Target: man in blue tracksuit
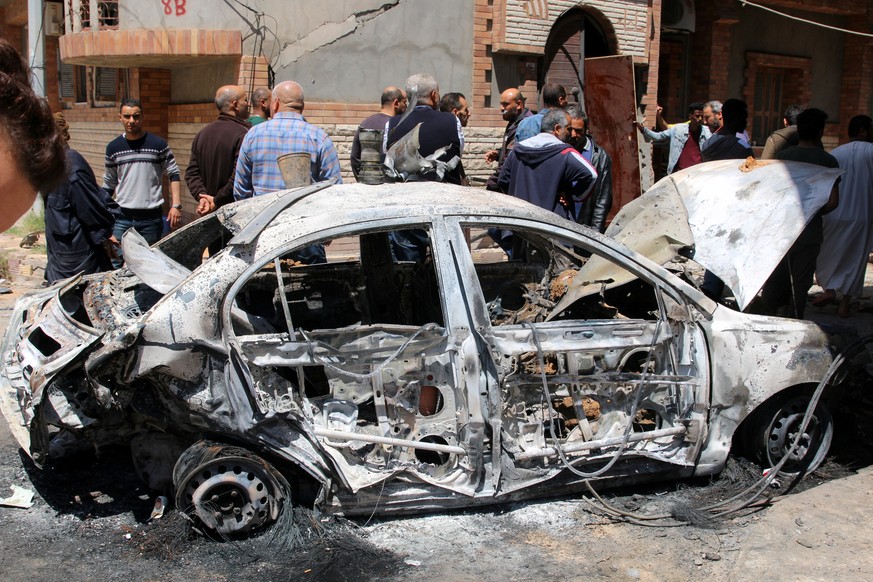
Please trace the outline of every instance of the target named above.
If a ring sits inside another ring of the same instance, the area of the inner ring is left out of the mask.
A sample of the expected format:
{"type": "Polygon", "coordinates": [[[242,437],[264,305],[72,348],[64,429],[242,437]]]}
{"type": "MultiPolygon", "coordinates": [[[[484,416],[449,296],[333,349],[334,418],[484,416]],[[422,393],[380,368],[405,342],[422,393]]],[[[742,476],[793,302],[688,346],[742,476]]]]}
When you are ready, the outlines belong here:
{"type": "Polygon", "coordinates": [[[575,222],[575,203],[583,201],[590,192],[597,178],[597,173],[593,166],[568,143],[571,119],[564,109],[552,109],[544,116],[541,131],[538,135],[518,143],[508,156],[498,179],[498,184],[502,191],[546,209],[575,222]]]}

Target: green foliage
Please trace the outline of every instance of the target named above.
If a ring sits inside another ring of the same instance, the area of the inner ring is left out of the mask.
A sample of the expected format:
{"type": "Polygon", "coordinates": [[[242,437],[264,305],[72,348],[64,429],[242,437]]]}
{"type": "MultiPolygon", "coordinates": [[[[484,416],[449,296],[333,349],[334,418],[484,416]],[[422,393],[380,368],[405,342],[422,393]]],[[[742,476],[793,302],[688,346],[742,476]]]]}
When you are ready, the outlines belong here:
{"type": "Polygon", "coordinates": [[[7,281],[11,280],[11,272],[8,259],[6,253],[0,253],[0,279],[6,279],[7,281]]]}
{"type": "Polygon", "coordinates": [[[5,233],[23,237],[35,231],[43,231],[45,227],[44,218],[42,214],[38,214],[31,211],[17,221],[15,225],[5,232],[5,233]]]}

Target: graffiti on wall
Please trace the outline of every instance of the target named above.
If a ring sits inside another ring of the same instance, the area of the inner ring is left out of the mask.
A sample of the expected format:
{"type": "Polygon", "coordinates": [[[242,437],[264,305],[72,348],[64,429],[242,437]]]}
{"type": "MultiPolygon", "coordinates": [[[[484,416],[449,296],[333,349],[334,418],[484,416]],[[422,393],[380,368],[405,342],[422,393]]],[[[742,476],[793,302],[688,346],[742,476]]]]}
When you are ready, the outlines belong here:
{"type": "Polygon", "coordinates": [[[182,16],[186,14],[186,0],[160,0],[163,5],[164,14],[169,15],[182,16]]]}

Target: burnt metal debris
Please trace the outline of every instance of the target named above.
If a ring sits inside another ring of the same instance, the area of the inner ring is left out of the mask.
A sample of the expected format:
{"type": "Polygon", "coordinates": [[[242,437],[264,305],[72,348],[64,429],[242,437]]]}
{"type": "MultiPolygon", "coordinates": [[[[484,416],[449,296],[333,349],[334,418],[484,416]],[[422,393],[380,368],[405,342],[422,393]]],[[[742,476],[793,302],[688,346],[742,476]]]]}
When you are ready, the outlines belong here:
{"type": "MultiPolygon", "coordinates": [[[[378,185],[323,185],[277,193],[226,206],[168,236],[151,248],[131,233],[123,239],[127,267],[114,272],[74,278],[20,299],[2,346],[1,405],[16,439],[37,464],[116,442],[130,442],[138,472],[153,490],[167,494],[202,527],[224,536],[244,535],[270,527],[293,501],[344,515],[417,512],[501,502],[623,483],[711,474],[722,470],[734,442],[765,453],[777,421],[794,422],[783,404],[801,405],[833,361],[825,334],[813,323],[744,314],[714,303],[697,290],[685,267],[670,271],[611,239],[512,198],[437,182],[378,185]],[[420,262],[397,261],[394,232],[419,232],[428,252],[420,262]],[[327,245],[328,263],[305,266],[292,259],[295,249],[318,242],[327,245]],[[486,234],[492,227],[513,232],[512,261],[486,234]],[[204,261],[204,250],[216,240],[225,248],[204,261]]],[[[832,417],[820,411],[809,425],[804,451],[818,462],[829,441],[832,417]]],[[[806,456],[795,463],[795,471],[811,467],[806,456]]],[[[771,195],[761,186],[750,197],[771,195]]]]}

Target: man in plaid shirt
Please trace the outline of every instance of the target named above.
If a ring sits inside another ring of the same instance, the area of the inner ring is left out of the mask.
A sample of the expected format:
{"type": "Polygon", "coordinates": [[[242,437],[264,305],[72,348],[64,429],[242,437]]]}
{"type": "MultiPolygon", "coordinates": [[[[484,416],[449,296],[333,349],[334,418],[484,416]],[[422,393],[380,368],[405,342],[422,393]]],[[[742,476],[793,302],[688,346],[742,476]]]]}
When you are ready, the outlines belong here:
{"type": "MultiPolygon", "coordinates": [[[[281,155],[304,152],[310,154],[310,174],[313,182],[334,179],[341,184],[340,163],[333,143],[324,130],[308,123],[303,119],[304,101],[303,90],[297,82],[286,81],[274,87],[271,105],[272,119],[254,126],[246,135],[239,152],[234,181],[234,199],[238,200],[266,194],[286,188],[277,160],[281,155]]],[[[293,252],[291,257],[305,264],[324,263],[326,259],[324,245],[313,244],[293,252]]]]}
{"type": "Polygon", "coordinates": [[[300,85],[292,81],[286,81],[274,87],[271,104],[272,118],[253,127],[247,134],[241,146],[236,168],[234,187],[234,198],[238,200],[282,190],[286,187],[277,161],[278,157],[284,154],[306,152],[311,156],[310,173],[313,181],[322,181],[334,178],[341,182],[339,161],[335,147],[325,131],[305,121],[302,114],[304,109],[304,95],[300,85]]]}

